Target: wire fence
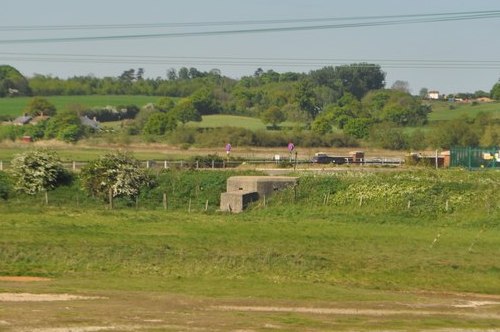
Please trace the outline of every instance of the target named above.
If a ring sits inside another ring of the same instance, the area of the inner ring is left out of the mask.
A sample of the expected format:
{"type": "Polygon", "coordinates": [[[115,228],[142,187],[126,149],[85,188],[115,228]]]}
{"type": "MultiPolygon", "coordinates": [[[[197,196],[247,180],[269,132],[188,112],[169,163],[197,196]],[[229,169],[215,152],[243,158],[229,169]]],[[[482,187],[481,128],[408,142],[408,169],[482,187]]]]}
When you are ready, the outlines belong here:
{"type": "MultiPolygon", "coordinates": [[[[140,167],[147,169],[159,170],[164,169],[227,169],[232,169],[244,164],[266,167],[289,167],[304,166],[308,165],[326,167],[324,166],[347,165],[358,165],[362,166],[375,165],[400,166],[404,164],[404,159],[396,158],[369,158],[358,161],[353,161],[346,158],[345,162],[338,164],[333,163],[323,164],[314,163],[309,160],[285,160],[255,159],[221,160],[205,160],[201,161],[197,160],[143,160],[139,161],[140,167]]],[[[72,171],[77,172],[87,165],[90,161],[64,161],[62,163],[65,168],[72,171]]],[[[10,168],[10,160],[0,160],[0,171],[6,170],[10,168]]]]}
{"type": "Polygon", "coordinates": [[[465,167],[470,169],[477,168],[500,168],[500,148],[498,147],[483,148],[461,147],[455,147],[451,149],[451,167],[465,167]]]}

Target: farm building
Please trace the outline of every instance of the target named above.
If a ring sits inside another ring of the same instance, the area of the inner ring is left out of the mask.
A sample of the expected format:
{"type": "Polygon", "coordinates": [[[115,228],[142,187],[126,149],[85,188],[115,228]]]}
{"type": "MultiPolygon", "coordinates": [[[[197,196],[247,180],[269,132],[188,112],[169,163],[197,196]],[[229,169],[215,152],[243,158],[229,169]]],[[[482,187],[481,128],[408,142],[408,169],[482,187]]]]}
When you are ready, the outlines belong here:
{"type": "Polygon", "coordinates": [[[436,100],[440,99],[440,96],[439,91],[429,91],[427,95],[427,98],[432,100],[436,100]]]}

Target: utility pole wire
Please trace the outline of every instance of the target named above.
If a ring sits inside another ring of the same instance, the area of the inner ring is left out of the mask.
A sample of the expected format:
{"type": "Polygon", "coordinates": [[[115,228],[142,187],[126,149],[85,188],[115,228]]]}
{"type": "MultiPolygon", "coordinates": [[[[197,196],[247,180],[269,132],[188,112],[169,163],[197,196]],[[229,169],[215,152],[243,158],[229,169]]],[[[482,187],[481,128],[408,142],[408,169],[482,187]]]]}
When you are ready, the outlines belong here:
{"type": "Polygon", "coordinates": [[[0,40],[0,44],[21,44],[44,43],[76,42],[99,41],[163,38],[196,37],[245,34],[286,32],[297,31],[308,31],[319,30],[340,29],[370,27],[400,25],[430,23],[473,20],[500,18],[500,11],[492,11],[490,12],[480,12],[446,15],[434,17],[421,17],[406,19],[358,22],[356,23],[331,24],[300,26],[276,27],[271,27],[248,29],[226,30],[184,32],[162,33],[137,34],[121,35],[95,36],[59,37],[20,39],[14,39],[0,40]]]}

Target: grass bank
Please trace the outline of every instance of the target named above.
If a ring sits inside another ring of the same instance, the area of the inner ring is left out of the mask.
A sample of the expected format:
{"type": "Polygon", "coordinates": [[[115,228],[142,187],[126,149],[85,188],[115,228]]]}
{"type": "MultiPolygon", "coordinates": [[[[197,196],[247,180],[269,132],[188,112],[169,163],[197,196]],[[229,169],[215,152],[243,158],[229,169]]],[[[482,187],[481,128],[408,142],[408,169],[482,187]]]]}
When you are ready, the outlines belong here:
{"type": "Polygon", "coordinates": [[[222,331],[247,328],[258,331],[279,328],[289,331],[374,330],[418,330],[456,328],[494,328],[499,323],[500,289],[500,226],[499,172],[465,172],[455,171],[419,171],[376,174],[363,173],[319,176],[301,176],[298,187],[284,191],[238,215],[215,212],[214,208],[204,211],[202,202],[218,196],[222,183],[220,174],[211,177],[209,172],[178,172],[160,181],[174,203],[165,211],[153,191],[141,197],[152,201],[138,207],[124,202],[111,211],[105,203],[82,197],[77,187],[58,188],[47,206],[41,196],[30,197],[14,194],[6,201],[0,201],[0,276],[45,276],[52,280],[30,284],[0,280],[0,293],[65,293],[97,296],[99,300],[64,303],[15,303],[0,310],[0,321],[15,329],[104,326],[109,329],[129,329],[132,321],[134,330],[190,330],[200,326],[222,331]],[[453,306],[472,303],[491,303],[483,308],[462,309],[453,306]],[[188,213],[187,204],[191,197],[193,209],[188,213]],[[34,312],[25,319],[27,309],[34,312]]]}

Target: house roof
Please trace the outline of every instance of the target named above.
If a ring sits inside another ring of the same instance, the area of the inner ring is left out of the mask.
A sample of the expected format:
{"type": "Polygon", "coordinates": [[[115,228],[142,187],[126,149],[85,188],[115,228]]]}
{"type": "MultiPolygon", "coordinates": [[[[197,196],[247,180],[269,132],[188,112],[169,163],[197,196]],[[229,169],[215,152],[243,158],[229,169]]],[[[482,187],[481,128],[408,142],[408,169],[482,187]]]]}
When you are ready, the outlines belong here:
{"type": "Polygon", "coordinates": [[[26,115],[24,115],[17,118],[13,121],[14,124],[19,125],[24,125],[30,122],[32,118],[33,117],[26,115]]]}
{"type": "Polygon", "coordinates": [[[97,130],[100,130],[100,123],[97,121],[93,119],[91,119],[86,116],[81,116],[80,118],[82,125],[90,127],[97,130]]]}

